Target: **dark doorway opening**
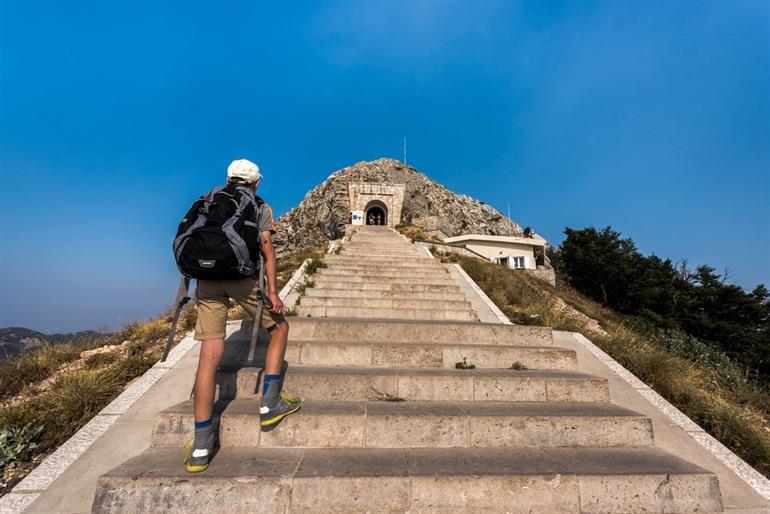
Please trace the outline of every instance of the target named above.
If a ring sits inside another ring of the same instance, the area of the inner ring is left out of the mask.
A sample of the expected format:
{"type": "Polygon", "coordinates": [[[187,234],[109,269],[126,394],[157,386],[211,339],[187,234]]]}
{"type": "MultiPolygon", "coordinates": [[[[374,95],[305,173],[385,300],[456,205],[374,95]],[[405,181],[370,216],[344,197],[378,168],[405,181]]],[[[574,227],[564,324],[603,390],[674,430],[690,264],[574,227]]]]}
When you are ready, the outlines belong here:
{"type": "Polygon", "coordinates": [[[365,221],[366,225],[387,225],[387,210],[384,206],[375,204],[368,206],[365,212],[365,221]]]}

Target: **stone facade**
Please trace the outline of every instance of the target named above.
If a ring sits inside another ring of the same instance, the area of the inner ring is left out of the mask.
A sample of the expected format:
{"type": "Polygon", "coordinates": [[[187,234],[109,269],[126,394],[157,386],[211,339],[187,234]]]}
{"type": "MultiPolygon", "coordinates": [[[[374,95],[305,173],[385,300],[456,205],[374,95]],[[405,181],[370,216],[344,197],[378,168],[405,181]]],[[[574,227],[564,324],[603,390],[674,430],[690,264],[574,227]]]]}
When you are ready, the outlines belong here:
{"type": "Polygon", "coordinates": [[[397,184],[350,182],[349,187],[351,221],[353,225],[365,225],[369,209],[378,207],[385,210],[385,219],[383,224],[392,227],[401,223],[401,212],[404,200],[405,184],[397,184]]]}

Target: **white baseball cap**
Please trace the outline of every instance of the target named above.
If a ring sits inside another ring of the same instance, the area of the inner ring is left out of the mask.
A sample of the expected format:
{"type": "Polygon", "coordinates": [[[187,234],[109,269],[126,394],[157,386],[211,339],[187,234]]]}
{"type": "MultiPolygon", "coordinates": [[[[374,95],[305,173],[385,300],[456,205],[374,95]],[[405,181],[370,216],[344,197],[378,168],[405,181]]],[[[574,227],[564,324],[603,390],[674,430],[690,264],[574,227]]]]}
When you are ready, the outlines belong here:
{"type": "Polygon", "coordinates": [[[239,159],[231,162],[227,169],[227,179],[236,178],[240,179],[249,184],[256,182],[262,178],[258,165],[246,159],[239,159]]]}

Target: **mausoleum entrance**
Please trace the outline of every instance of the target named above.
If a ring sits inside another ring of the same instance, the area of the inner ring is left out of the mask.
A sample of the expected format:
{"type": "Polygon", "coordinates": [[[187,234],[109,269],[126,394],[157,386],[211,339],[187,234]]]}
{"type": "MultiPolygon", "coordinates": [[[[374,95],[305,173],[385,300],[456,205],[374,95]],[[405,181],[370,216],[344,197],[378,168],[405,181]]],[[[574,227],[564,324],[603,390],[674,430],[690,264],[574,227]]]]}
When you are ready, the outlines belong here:
{"type": "Polygon", "coordinates": [[[387,207],[382,202],[376,201],[372,201],[365,207],[365,225],[388,225],[387,220],[387,207]]]}
{"type": "Polygon", "coordinates": [[[404,198],[405,184],[369,183],[349,183],[349,190],[351,221],[351,225],[377,225],[393,227],[401,223],[401,214],[404,198]]]}

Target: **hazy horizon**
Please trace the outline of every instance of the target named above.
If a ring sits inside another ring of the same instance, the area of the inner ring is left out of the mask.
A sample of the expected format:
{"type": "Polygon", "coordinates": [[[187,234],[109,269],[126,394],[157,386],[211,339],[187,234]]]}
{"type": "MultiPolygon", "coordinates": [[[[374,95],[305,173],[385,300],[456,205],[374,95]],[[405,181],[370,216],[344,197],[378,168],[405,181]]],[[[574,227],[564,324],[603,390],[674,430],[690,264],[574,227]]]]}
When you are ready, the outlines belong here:
{"type": "Polygon", "coordinates": [[[0,211],[0,327],[21,326],[47,333],[112,327],[158,314],[172,301],[178,276],[169,247],[179,218],[198,195],[221,181],[231,159],[248,158],[258,163],[266,176],[260,192],[279,215],[300,203],[306,192],[339,168],[381,157],[402,158],[403,137],[408,137],[408,163],[451,190],[487,202],[522,226],[532,226],[554,245],[562,241],[564,227],[611,226],[636,242],[643,253],[731,270],[732,281],[746,288],[770,281],[770,3],[757,1],[713,2],[461,2],[455,1],[327,2],[287,6],[274,3],[228,2],[213,10],[204,2],[44,2],[6,1],[0,4],[0,181],[5,196],[0,211]]]}

